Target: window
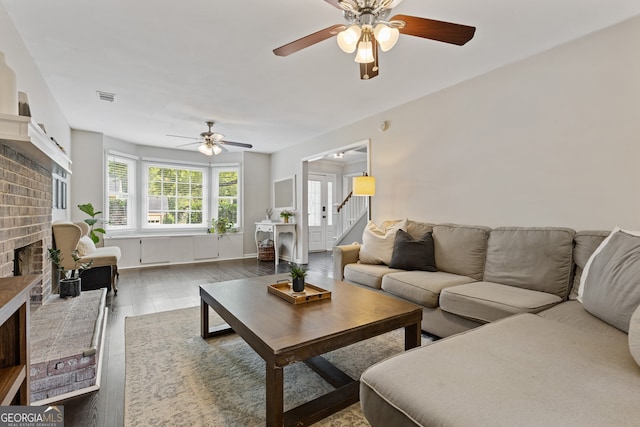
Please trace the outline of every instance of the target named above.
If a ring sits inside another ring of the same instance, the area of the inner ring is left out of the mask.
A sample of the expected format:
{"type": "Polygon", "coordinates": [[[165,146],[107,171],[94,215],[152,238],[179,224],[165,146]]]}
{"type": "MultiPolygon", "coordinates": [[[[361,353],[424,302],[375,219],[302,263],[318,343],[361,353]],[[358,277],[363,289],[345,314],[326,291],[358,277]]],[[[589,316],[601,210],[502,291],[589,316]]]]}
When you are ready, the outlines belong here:
{"type": "Polygon", "coordinates": [[[107,226],[110,228],[135,228],[135,171],[136,161],[133,159],[110,154],[107,157],[107,190],[108,206],[106,214],[107,226]]]}
{"type": "Polygon", "coordinates": [[[159,226],[206,226],[207,221],[206,202],[206,190],[205,185],[206,169],[195,167],[169,165],[145,164],[146,190],[146,196],[144,226],[150,227],[159,226]]]}
{"type": "Polygon", "coordinates": [[[217,219],[225,219],[231,222],[235,228],[240,228],[239,201],[239,174],[239,167],[235,166],[222,167],[218,166],[214,166],[213,170],[214,190],[214,210],[217,219]]]}

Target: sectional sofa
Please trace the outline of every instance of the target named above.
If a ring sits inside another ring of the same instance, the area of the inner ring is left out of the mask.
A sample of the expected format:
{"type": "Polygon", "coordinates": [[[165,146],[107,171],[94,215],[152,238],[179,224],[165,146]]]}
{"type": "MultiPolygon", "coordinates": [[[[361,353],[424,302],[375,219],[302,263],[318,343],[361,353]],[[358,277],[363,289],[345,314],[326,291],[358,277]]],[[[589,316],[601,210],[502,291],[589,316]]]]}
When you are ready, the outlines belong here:
{"type": "Polygon", "coordinates": [[[361,407],[372,426],[541,426],[611,426],[638,425],[640,418],[640,267],[640,237],[624,230],[604,231],[576,231],[566,228],[501,227],[497,228],[450,224],[433,224],[411,221],[391,221],[378,228],[370,223],[363,237],[363,245],[351,245],[334,248],[334,275],[346,281],[377,289],[423,306],[422,330],[444,338],[432,344],[395,356],[369,368],[361,377],[361,407]],[[433,265],[423,259],[416,264],[421,270],[393,268],[398,266],[396,252],[403,252],[397,230],[404,230],[411,240],[408,244],[432,249],[433,265]]]}

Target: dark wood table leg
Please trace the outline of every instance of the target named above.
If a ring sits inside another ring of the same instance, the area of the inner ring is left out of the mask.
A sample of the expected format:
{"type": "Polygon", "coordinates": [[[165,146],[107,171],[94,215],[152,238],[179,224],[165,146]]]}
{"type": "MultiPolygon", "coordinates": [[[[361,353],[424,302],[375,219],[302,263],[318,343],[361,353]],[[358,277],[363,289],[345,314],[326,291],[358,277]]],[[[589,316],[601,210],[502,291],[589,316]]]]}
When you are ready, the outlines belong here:
{"type": "Polygon", "coordinates": [[[205,339],[209,337],[209,307],[207,303],[203,300],[201,300],[201,337],[205,339]]]}
{"type": "Polygon", "coordinates": [[[203,300],[201,300],[201,337],[204,339],[235,332],[228,324],[224,323],[220,325],[212,327],[209,326],[209,305],[203,300]]]}
{"type": "Polygon", "coordinates": [[[408,350],[417,347],[421,344],[421,333],[420,322],[405,327],[405,350],[408,350]]]}
{"type": "Polygon", "coordinates": [[[266,371],[266,425],[269,427],[282,427],[284,423],[284,415],[283,410],[284,406],[283,399],[283,368],[270,366],[267,362],[266,371]]]}

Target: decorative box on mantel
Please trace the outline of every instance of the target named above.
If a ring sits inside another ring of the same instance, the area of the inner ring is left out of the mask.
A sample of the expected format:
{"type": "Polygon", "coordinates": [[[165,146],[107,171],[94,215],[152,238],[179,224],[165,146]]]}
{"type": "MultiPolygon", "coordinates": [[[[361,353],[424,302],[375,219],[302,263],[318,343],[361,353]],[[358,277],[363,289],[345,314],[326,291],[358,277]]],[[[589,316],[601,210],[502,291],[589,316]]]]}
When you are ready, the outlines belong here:
{"type": "Polygon", "coordinates": [[[30,117],[0,114],[0,139],[24,153],[30,154],[34,160],[42,160],[42,165],[52,162],[52,166],[51,171],[64,175],[64,173],[71,173],[71,161],[67,155],[60,150],[60,149],[30,117]]]}

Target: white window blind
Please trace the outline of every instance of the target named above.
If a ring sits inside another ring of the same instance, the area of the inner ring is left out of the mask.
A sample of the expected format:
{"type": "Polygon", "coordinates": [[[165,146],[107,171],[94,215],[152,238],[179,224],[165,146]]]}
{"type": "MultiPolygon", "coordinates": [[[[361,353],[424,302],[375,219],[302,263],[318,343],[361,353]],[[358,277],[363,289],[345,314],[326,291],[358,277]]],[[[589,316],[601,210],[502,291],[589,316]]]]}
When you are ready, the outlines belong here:
{"type": "Polygon", "coordinates": [[[136,161],[133,159],[110,154],[107,157],[107,189],[108,207],[105,216],[108,228],[131,228],[135,227],[135,175],[136,161]]]}

